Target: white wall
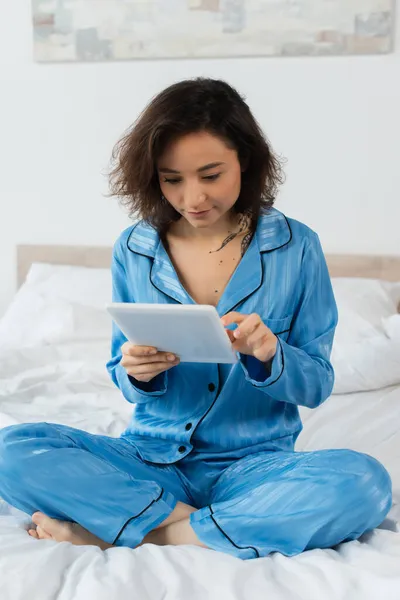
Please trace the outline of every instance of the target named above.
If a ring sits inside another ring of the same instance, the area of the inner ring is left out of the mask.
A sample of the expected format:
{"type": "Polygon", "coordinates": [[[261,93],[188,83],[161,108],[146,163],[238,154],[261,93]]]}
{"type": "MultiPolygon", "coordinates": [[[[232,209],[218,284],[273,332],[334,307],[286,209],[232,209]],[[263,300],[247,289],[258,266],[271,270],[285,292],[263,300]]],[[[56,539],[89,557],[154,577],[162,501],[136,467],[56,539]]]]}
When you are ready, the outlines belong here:
{"type": "Polygon", "coordinates": [[[115,200],[103,197],[107,187],[102,171],[106,169],[113,144],[153,94],[172,82],[182,78],[203,75],[225,78],[246,95],[251,106],[278,151],[288,157],[287,181],[277,206],[290,215],[305,221],[318,231],[326,251],[392,254],[400,253],[400,10],[399,14],[397,53],[383,57],[295,59],[253,59],[121,62],[108,64],[67,64],[39,65],[32,62],[30,11],[30,0],[7,3],[7,17],[0,22],[0,207],[0,315],[13,295],[15,283],[15,246],[19,243],[111,244],[128,220],[115,200]]]}

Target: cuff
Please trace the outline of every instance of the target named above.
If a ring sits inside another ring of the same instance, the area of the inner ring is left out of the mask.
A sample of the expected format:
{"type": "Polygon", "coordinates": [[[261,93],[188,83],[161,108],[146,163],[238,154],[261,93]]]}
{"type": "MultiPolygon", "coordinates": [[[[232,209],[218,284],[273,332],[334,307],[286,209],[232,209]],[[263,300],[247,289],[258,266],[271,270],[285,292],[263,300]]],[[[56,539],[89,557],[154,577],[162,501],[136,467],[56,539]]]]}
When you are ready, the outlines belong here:
{"type": "Polygon", "coordinates": [[[151,395],[157,395],[165,393],[167,388],[167,371],[158,375],[149,382],[141,382],[137,380],[133,377],[128,375],[128,378],[131,384],[137,391],[141,393],[145,393],[151,395]]]}
{"type": "Polygon", "coordinates": [[[259,551],[254,547],[247,547],[239,546],[230,536],[225,529],[219,522],[218,516],[214,514],[212,507],[211,506],[200,509],[190,515],[190,524],[198,538],[202,542],[209,548],[213,550],[222,552],[241,559],[248,559],[259,558],[259,551]]]}
{"type": "Polygon", "coordinates": [[[173,511],[177,504],[177,501],[172,494],[163,490],[161,494],[157,499],[152,501],[140,514],[128,520],[125,524],[112,545],[119,546],[123,546],[131,548],[136,548],[143,540],[148,533],[160,525],[173,511]]]}
{"type": "Polygon", "coordinates": [[[145,383],[140,382],[129,376],[124,368],[119,363],[116,368],[116,375],[120,389],[123,395],[129,402],[136,403],[144,402],[151,397],[155,397],[163,395],[167,391],[168,376],[167,372],[162,373],[149,382],[145,383]]]}
{"type": "Polygon", "coordinates": [[[278,338],[277,350],[275,355],[270,362],[266,365],[257,359],[251,356],[239,355],[240,363],[244,372],[246,380],[256,387],[267,387],[272,385],[278,381],[282,375],[284,370],[284,357],[283,348],[280,339],[278,338]]]}

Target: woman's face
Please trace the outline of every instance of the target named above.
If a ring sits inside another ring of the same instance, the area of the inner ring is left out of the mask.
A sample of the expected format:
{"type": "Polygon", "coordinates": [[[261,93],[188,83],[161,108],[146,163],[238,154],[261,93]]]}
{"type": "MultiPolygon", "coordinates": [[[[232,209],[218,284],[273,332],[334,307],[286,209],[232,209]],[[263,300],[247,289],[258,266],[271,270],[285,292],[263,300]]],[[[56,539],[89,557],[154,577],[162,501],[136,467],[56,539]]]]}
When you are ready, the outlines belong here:
{"type": "Polygon", "coordinates": [[[228,147],[222,139],[206,132],[198,132],[183,136],[168,145],[158,162],[157,168],[162,194],[173,207],[180,214],[195,228],[203,228],[212,226],[223,217],[227,218],[239,196],[241,187],[241,168],[236,151],[228,147]]]}

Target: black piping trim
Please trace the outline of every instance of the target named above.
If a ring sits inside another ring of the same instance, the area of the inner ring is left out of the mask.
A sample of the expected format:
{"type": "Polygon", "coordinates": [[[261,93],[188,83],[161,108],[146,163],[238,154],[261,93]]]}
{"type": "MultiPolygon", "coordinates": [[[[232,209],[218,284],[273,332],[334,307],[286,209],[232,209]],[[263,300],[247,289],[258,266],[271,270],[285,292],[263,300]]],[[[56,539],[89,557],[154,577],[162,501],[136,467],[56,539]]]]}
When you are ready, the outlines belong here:
{"type": "Polygon", "coordinates": [[[246,547],[241,547],[236,544],[223,530],[217,522],[214,517],[214,513],[212,509],[211,505],[209,505],[210,513],[211,518],[215,525],[218,529],[228,540],[233,546],[240,550],[245,550],[250,549],[254,551],[256,555],[257,558],[260,558],[260,555],[258,551],[255,547],[250,546],[246,547]]]}
{"type": "Polygon", "coordinates": [[[234,311],[239,306],[243,303],[251,296],[257,292],[262,286],[264,281],[264,271],[262,268],[262,273],[261,280],[259,286],[249,293],[246,297],[242,299],[238,302],[232,307],[228,310],[227,310],[225,314],[227,314],[230,312],[234,311]]]}
{"type": "Polygon", "coordinates": [[[288,241],[284,243],[280,246],[273,248],[269,250],[261,250],[260,252],[270,253],[271,252],[280,249],[289,244],[292,240],[293,235],[292,232],[290,225],[286,216],[284,215],[283,214],[284,217],[290,233],[290,237],[288,241]]]}
{"type": "Polygon", "coordinates": [[[154,257],[153,253],[149,254],[144,253],[136,251],[131,249],[129,245],[131,238],[137,226],[142,222],[140,221],[133,226],[132,230],[129,235],[126,241],[126,246],[129,251],[135,254],[137,254],[148,257],[154,259],[154,257]]]}
{"type": "Polygon", "coordinates": [[[182,304],[182,303],[172,296],[155,286],[152,280],[152,275],[154,266],[155,258],[155,254],[146,254],[134,251],[129,246],[130,239],[139,223],[137,223],[132,230],[126,242],[127,249],[131,252],[135,254],[138,254],[142,256],[145,256],[152,259],[152,261],[149,278],[151,286],[159,292],[167,296],[176,302],[180,304],[182,304]]]}
{"type": "MultiPolygon", "coordinates": [[[[181,445],[191,443],[192,438],[200,424],[205,418],[211,410],[215,404],[219,396],[221,389],[221,383],[220,366],[221,365],[217,364],[218,376],[218,381],[217,392],[214,400],[207,410],[203,415],[194,428],[189,439],[189,442],[183,441],[181,445]]],[[[149,461],[145,459],[145,462],[149,464],[161,464],[167,466],[175,464],[187,456],[186,455],[174,461],[169,463],[156,463],[149,461]]]]}
{"type": "MultiPolygon", "coordinates": [[[[129,246],[129,242],[134,231],[139,224],[138,221],[133,228],[127,240],[126,244],[129,251],[136,254],[140,254],[147,257],[152,258],[152,264],[150,272],[150,282],[153,287],[159,292],[167,296],[172,299],[177,303],[182,304],[182,302],[171,296],[162,290],[155,286],[152,280],[152,275],[154,264],[154,257],[150,254],[143,254],[132,250],[129,246]]],[[[243,303],[252,295],[258,291],[261,287],[263,283],[264,279],[264,270],[262,270],[262,275],[261,280],[259,286],[228,310],[227,310],[225,314],[234,311],[239,305],[243,303]]],[[[290,233],[289,240],[282,244],[281,246],[275,247],[269,250],[260,250],[260,253],[269,253],[282,248],[289,244],[292,240],[293,236],[292,230],[286,215],[283,215],[290,233]]]]}
{"type": "Polygon", "coordinates": [[[217,364],[218,378],[217,392],[214,400],[210,406],[200,419],[197,424],[193,430],[191,435],[189,439],[190,444],[191,440],[195,432],[201,423],[205,418],[211,410],[215,404],[218,398],[221,391],[221,381],[220,366],[221,365],[217,364]]]}
{"type": "Polygon", "coordinates": [[[272,382],[262,387],[268,387],[276,383],[281,377],[284,371],[285,365],[283,349],[281,343],[279,343],[281,353],[282,361],[282,368],[281,372],[277,378],[272,382]]]}
{"type": "MultiPolygon", "coordinates": [[[[170,298],[175,302],[182,305],[184,303],[182,302],[165,291],[164,291],[159,288],[153,283],[152,276],[155,261],[156,260],[152,259],[152,263],[150,271],[150,275],[149,277],[152,287],[162,294],[170,298]]],[[[178,275],[177,277],[178,281],[179,281],[178,275]]]]}
{"type": "Polygon", "coordinates": [[[129,251],[136,254],[136,252],[131,249],[129,245],[130,240],[138,224],[137,222],[132,228],[132,229],[126,241],[126,246],[129,251]]]}
{"type": "Polygon", "coordinates": [[[127,525],[133,520],[139,517],[155,503],[159,501],[164,493],[164,489],[162,489],[160,494],[158,498],[151,501],[149,505],[145,508],[138,514],[128,519],[119,532],[112,544],[114,545],[118,540],[122,534],[127,525]]]}
{"type": "MultiPolygon", "coordinates": [[[[261,281],[258,287],[228,310],[225,312],[227,313],[231,312],[237,309],[238,306],[246,301],[249,297],[255,293],[262,287],[264,280],[264,270],[263,268],[262,273],[261,281]]],[[[283,215],[289,230],[290,234],[289,240],[284,243],[280,246],[273,248],[269,250],[260,250],[260,253],[269,253],[282,248],[289,244],[292,240],[293,236],[292,230],[288,221],[285,215],[283,215]]],[[[285,333],[286,332],[280,332],[285,333]]],[[[274,334],[277,335],[279,334],[274,334]]]]}
{"type": "MultiPolygon", "coordinates": [[[[142,256],[145,256],[151,259],[152,261],[149,278],[151,286],[162,294],[165,295],[179,304],[183,304],[182,302],[169,294],[165,291],[157,287],[153,282],[152,277],[155,261],[155,254],[147,254],[139,252],[133,250],[129,247],[129,243],[130,239],[133,234],[134,230],[140,223],[139,221],[134,227],[131,232],[127,240],[126,244],[129,251],[135,254],[138,254],[142,256]]],[[[180,277],[177,276],[178,282],[180,277]]]]}
{"type": "MultiPolygon", "coordinates": [[[[151,254],[147,254],[139,252],[133,250],[129,247],[129,243],[134,232],[137,227],[142,221],[137,221],[139,222],[135,223],[126,241],[126,245],[129,251],[133,253],[138,254],[152,258],[155,257],[151,254]]],[[[282,248],[288,244],[292,241],[293,233],[286,215],[282,214],[285,220],[290,233],[290,236],[288,241],[284,243],[280,246],[272,248],[269,250],[259,250],[262,252],[268,253],[282,248]]],[[[256,231],[252,234],[255,235],[256,231]]]]}
{"type": "Polygon", "coordinates": [[[291,331],[291,328],[289,328],[289,329],[275,333],[273,332],[275,336],[277,336],[291,331]]]}

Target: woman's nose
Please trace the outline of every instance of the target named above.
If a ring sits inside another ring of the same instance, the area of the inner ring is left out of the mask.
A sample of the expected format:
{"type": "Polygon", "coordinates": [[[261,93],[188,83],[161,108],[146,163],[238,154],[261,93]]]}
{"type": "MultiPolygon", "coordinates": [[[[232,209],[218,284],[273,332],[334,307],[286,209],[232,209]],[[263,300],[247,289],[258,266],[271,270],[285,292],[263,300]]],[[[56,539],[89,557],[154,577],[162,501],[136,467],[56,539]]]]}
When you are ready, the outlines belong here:
{"type": "Polygon", "coordinates": [[[192,187],[185,191],[185,195],[184,202],[185,200],[185,205],[188,209],[192,211],[196,211],[200,209],[206,200],[207,198],[206,194],[198,187],[192,187]]]}

